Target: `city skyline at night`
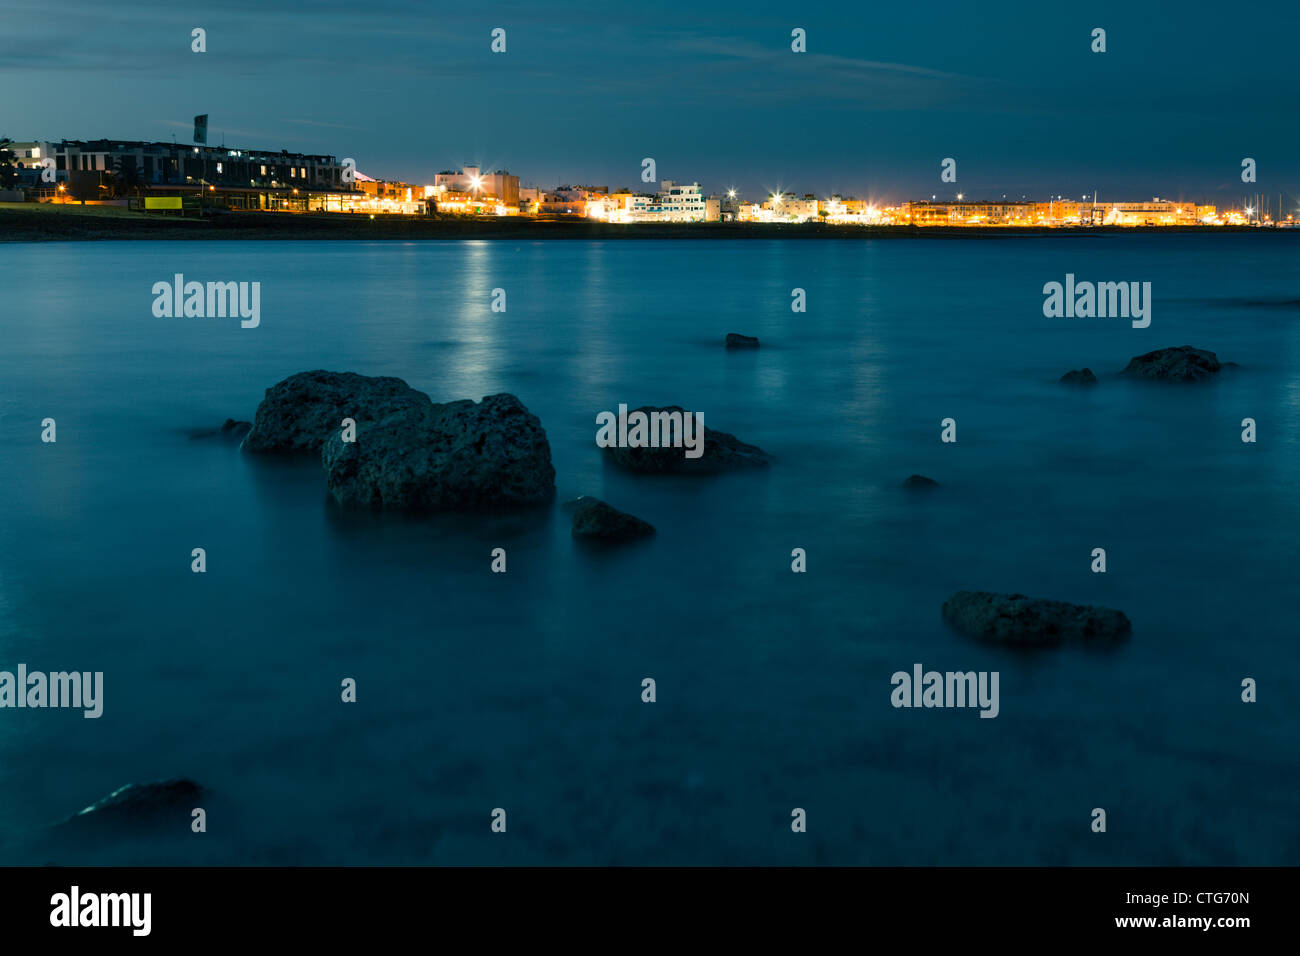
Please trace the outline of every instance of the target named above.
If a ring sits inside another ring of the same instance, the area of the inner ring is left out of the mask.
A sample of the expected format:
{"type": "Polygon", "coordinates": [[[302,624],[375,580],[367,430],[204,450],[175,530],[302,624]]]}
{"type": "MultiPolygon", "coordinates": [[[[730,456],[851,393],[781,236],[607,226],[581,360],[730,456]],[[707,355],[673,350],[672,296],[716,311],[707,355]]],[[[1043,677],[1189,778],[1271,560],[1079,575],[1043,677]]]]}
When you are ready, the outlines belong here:
{"type": "Polygon", "coordinates": [[[1248,192],[1297,194],[1300,179],[1285,56],[1264,55],[1231,37],[1264,31],[1281,6],[1254,7],[1250,13],[1195,3],[1168,19],[1107,2],[1080,13],[1024,5],[984,14],[953,4],[871,10],[838,3],[812,10],[723,4],[704,22],[686,4],[614,11],[574,4],[569,15],[507,2],[461,15],[383,2],[363,8],[328,1],[307,16],[279,4],[234,4],[212,13],[141,0],[107,10],[77,3],[55,15],[23,0],[0,47],[0,73],[42,92],[9,104],[3,134],[19,140],[111,136],[186,142],[194,113],[211,113],[210,142],[353,156],[369,176],[420,183],[440,170],[468,164],[515,171],[533,184],[595,183],[636,188],[643,158],[653,157],[662,177],[757,195],[783,190],[898,199],[950,192],[992,199],[1090,194],[1233,200],[1248,192]],[[1258,161],[1258,187],[1242,188],[1240,164],[1246,156],[1258,161]],[[944,158],[956,159],[957,179],[951,188],[939,179],[944,158]],[[204,30],[204,52],[191,50],[192,30],[204,30]],[[1094,52],[1096,29],[1105,30],[1105,52],[1094,52]],[[84,84],[91,71],[112,83],[84,84]],[[265,28],[247,30],[247,15],[265,28]]]}

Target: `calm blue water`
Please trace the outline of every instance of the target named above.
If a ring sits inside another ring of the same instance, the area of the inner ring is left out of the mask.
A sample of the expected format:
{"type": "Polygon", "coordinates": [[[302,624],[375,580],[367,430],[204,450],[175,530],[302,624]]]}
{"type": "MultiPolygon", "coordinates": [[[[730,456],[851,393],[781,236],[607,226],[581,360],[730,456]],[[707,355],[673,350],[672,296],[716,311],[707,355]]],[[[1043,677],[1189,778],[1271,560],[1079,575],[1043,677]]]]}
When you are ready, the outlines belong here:
{"type": "Polygon", "coordinates": [[[404,863],[1300,864],[1295,557],[1300,516],[1300,307],[1300,247],[1291,236],[1231,235],[1033,240],[820,242],[109,243],[5,245],[0,398],[0,668],[104,670],[105,714],[0,709],[0,862],[308,864],[404,863]],[[557,472],[557,506],[511,518],[401,518],[341,514],[328,505],[320,467],[262,462],[190,431],[252,416],[266,386],[312,367],[399,376],[439,401],[513,391],[543,420],[557,472]],[[697,480],[631,476],[608,469],[594,445],[595,413],[620,404],[680,404],[779,457],[770,471],[697,480]],[[1032,654],[984,646],[948,631],[939,617],[944,597],[967,587],[1118,606],[1134,621],[1132,642],[1109,654],[1066,648],[1032,654]],[[208,833],[162,842],[33,849],[30,833],[125,783],[186,775],[210,788],[208,833]],[[155,319],[150,286],[178,271],[193,279],[262,282],[262,326],[244,331],[235,320],[155,319]],[[1041,286],[1070,272],[1085,280],[1151,280],[1156,300],[1150,329],[1116,319],[1044,319],[1041,286]],[[918,661],[928,669],[1000,671],[1001,711],[892,709],[890,675],[918,661]],[[1210,349],[1243,368],[1205,387],[1152,387],[1107,379],[1137,353],[1181,343],[1210,349]],[[575,547],[559,501],[594,494],[657,525],[652,541],[599,554],[575,547]],[[1085,365],[1104,379],[1093,391],[1062,388],[1055,379],[1085,365]],[[727,354],[719,343],[729,330],[759,335],[761,351],[727,354]],[[913,471],[944,486],[918,498],[897,487],[913,471]],[[1089,572],[1091,548],[1107,548],[1109,573],[1089,572]],[[508,549],[508,574],[489,573],[492,548],[508,549]],[[207,548],[208,573],[190,573],[191,548],[207,548]],[[1258,420],[1259,443],[1240,442],[1241,418],[1258,420]],[[508,810],[507,835],[489,832],[492,808],[508,810]],[[807,809],[808,833],[790,833],[791,808],[807,809]],[[1259,703],[1240,702],[1243,677],[1259,681],[1259,703]],[[958,420],[958,443],[939,442],[942,418],[958,420]],[[358,703],[339,702],[342,678],[358,680],[358,703]],[[790,573],[793,547],[808,550],[808,573],[790,573]],[[807,290],[807,314],[790,312],[791,288],[807,290]],[[1092,808],[1107,809],[1108,833],[1090,832],[1092,808]],[[57,419],[57,445],[39,441],[44,417],[57,419]],[[640,702],[644,676],[658,681],[658,703],[640,702]],[[495,287],[507,289],[508,312],[489,311],[495,287]]]}

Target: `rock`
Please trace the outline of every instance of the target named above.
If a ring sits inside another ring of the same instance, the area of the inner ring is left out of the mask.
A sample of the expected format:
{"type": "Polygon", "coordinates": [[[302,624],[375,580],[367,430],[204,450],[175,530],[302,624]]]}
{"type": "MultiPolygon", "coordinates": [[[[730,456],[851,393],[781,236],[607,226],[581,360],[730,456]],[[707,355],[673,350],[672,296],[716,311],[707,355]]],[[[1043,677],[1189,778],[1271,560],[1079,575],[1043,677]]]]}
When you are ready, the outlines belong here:
{"type": "Polygon", "coordinates": [[[911,489],[926,489],[938,487],[939,483],[931,478],[917,474],[913,474],[903,481],[903,487],[911,489]]]}
{"type": "Polygon", "coordinates": [[[625,541],[655,534],[655,528],[643,520],[614,508],[603,501],[592,497],[585,496],[577,500],[573,513],[572,536],[579,538],[606,541],[625,541]]]}
{"type": "Polygon", "coordinates": [[[187,436],[194,440],[222,439],[234,441],[239,441],[245,436],[251,427],[250,423],[227,418],[220,427],[209,427],[186,429],[187,436]]]}
{"type": "MultiPolygon", "coordinates": [[[[617,466],[634,472],[654,474],[678,473],[693,474],[709,474],[767,466],[772,461],[771,456],[756,446],[741,442],[733,435],[711,429],[706,426],[704,430],[703,453],[699,458],[686,458],[684,447],[606,447],[605,451],[617,466]]],[[[688,414],[679,406],[656,407],[644,406],[634,410],[646,413],[662,412],[688,414]]]]}
{"type": "Polygon", "coordinates": [[[1223,366],[1214,353],[1186,346],[1155,350],[1132,358],[1121,374],[1134,378],[1173,382],[1193,382],[1205,380],[1218,373],[1223,366]]]}
{"type": "Polygon", "coordinates": [[[176,826],[188,829],[192,812],[204,793],[203,787],[187,779],[177,778],[164,781],[126,785],[63,821],[63,826],[105,826],[119,829],[176,826]]]}
{"type": "Polygon", "coordinates": [[[430,398],[395,377],[371,377],[348,372],[343,373],[315,370],[293,375],[268,389],[241,447],[245,451],[263,453],[319,452],[326,439],[339,432],[343,418],[352,418],[359,427],[397,413],[432,406],[430,398]]]}
{"type": "Polygon", "coordinates": [[[238,421],[228,418],[219,429],[219,434],[223,437],[234,439],[241,439],[248,434],[252,427],[251,423],[244,421],[238,421]]]}
{"type": "Polygon", "coordinates": [[[1096,385],[1098,381],[1094,373],[1087,367],[1079,370],[1073,370],[1066,373],[1058,380],[1062,383],[1076,385],[1096,385]]]}
{"type": "Polygon", "coordinates": [[[725,346],[728,348],[758,348],[760,344],[758,338],[736,333],[727,333],[725,340],[725,346]]]}
{"type": "Polygon", "coordinates": [[[541,504],[554,499],[555,475],[548,442],[540,421],[513,395],[498,393],[477,403],[467,400],[427,405],[415,403],[380,420],[358,425],[356,442],[344,442],[337,427],[320,450],[329,490],[340,505],[384,510],[431,511],[498,509],[541,504]]]}
{"type": "Polygon", "coordinates": [[[943,619],[951,626],[969,636],[1004,644],[1043,646],[1056,645],[1067,639],[1094,642],[1119,640],[1131,635],[1131,624],[1123,612],[1112,609],[1030,598],[1024,595],[960,590],[948,598],[942,606],[943,619]]]}

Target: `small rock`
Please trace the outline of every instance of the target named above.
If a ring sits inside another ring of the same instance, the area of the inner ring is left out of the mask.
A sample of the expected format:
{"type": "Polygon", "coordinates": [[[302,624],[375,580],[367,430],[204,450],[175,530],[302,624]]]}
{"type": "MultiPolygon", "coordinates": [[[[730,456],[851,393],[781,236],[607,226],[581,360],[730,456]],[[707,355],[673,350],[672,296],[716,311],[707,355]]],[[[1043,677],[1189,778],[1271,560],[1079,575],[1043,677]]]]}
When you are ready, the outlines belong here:
{"type": "Polygon", "coordinates": [[[1106,608],[1030,598],[1020,594],[1001,594],[989,592],[959,591],[943,602],[942,613],[944,620],[958,631],[980,639],[1011,645],[1054,646],[1067,639],[1094,642],[1111,641],[1127,638],[1131,633],[1131,623],[1123,612],[1106,608]]]}
{"type": "Polygon", "coordinates": [[[64,826],[100,825],[122,829],[177,825],[188,829],[191,813],[204,792],[202,787],[188,779],[178,778],[164,781],[126,785],[63,821],[64,826]]]}
{"type": "Polygon", "coordinates": [[[614,508],[603,501],[592,497],[585,496],[577,500],[573,514],[572,531],[573,537],[605,541],[625,541],[655,534],[655,528],[643,520],[614,508]]]}
{"type": "MultiPolygon", "coordinates": [[[[673,473],[698,474],[710,474],[750,468],[765,467],[771,463],[771,456],[760,448],[740,441],[733,435],[711,429],[705,426],[703,441],[703,454],[696,458],[685,457],[685,447],[606,447],[605,451],[616,465],[634,472],[658,474],[673,473]]],[[[635,410],[651,416],[657,413],[680,413],[683,417],[688,413],[679,406],[657,407],[644,406],[635,410]]]]}
{"type": "Polygon", "coordinates": [[[760,344],[757,337],[748,336],[738,333],[727,333],[725,340],[725,346],[728,348],[758,348],[760,344]]]}
{"type": "Polygon", "coordinates": [[[1073,370],[1066,373],[1058,380],[1062,383],[1076,385],[1093,385],[1098,383],[1097,378],[1090,368],[1085,368],[1078,370],[1073,370]]]}
{"type": "Polygon", "coordinates": [[[911,489],[925,489],[938,487],[939,483],[931,478],[917,474],[913,474],[903,481],[903,487],[911,489]]]}
{"type": "Polygon", "coordinates": [[[220,428],[219,432],[220,436],[235,439],[242,439],[252,429],[252,424],[245,421],[237,421],[228,417],[220,428]]]}
{"type": "Polygon", "coordinates": [[[1215,353],[1186,346],[1155,350],[1132,358],[1121,374],[1134,378],[1172,382],[1194,382],[1206,380],[1219,372],[1222,366],[1215,353]]]}

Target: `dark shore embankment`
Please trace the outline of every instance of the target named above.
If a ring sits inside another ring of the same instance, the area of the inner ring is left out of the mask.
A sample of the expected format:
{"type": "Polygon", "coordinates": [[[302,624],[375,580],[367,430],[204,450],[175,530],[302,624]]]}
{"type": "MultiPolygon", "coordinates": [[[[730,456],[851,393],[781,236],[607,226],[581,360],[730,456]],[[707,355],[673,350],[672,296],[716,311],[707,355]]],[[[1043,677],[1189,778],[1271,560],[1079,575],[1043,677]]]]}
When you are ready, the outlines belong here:
{"type": "Polygon", "coordinates": [[[548,239],[827,239],[900,238],[952,239],[1054,237],[1079,237],[1150,232],[1169,234],[1244,232],[1279,232],[1243,227],[1104,227],[1051,229],[1011,227],[832,226],[820,223],[790,224],[731,223],[652,223],[622,225],[577,218],[561,219],[381,216],[371,219],[368,215],[206,211],[203,218],[179,218],[171,215],[135,213],[113,207],[10,205],[0,207],[0,241],[51,241],[176,239],[293,240],[316,239],[355,240],[489,239],[521,241],[548,239]]]}

